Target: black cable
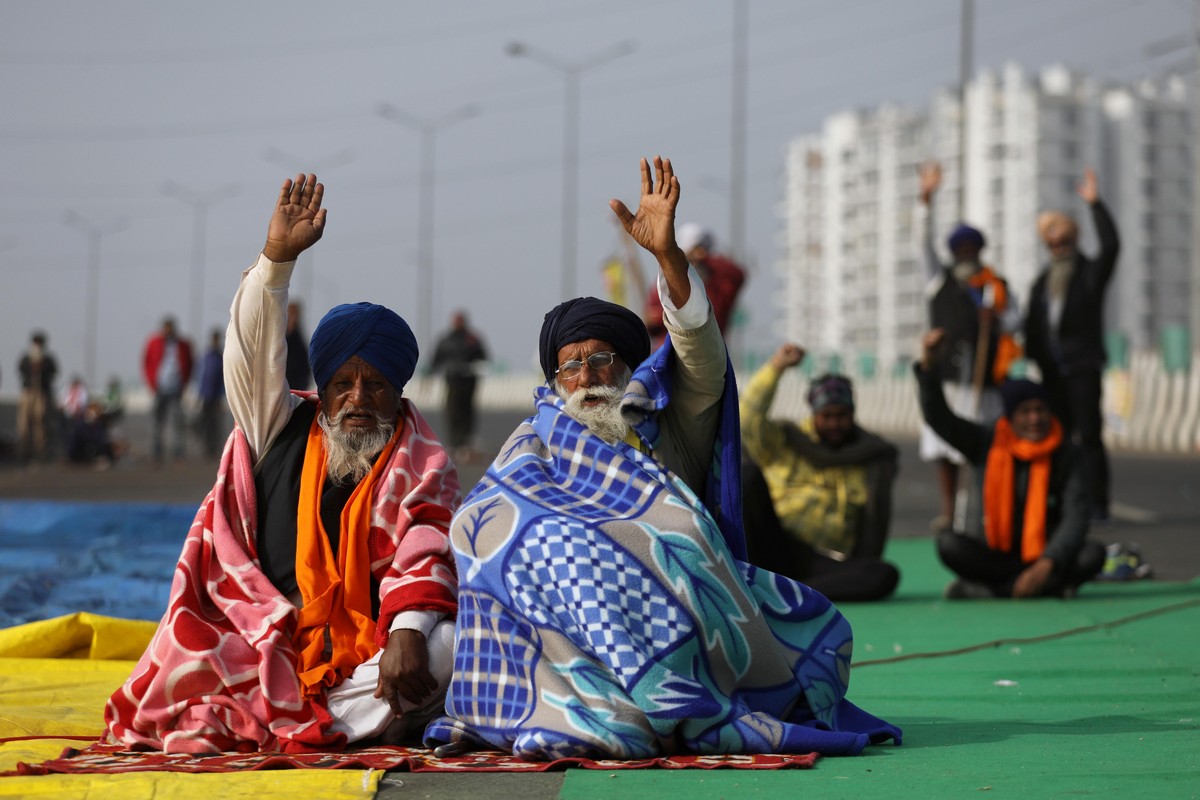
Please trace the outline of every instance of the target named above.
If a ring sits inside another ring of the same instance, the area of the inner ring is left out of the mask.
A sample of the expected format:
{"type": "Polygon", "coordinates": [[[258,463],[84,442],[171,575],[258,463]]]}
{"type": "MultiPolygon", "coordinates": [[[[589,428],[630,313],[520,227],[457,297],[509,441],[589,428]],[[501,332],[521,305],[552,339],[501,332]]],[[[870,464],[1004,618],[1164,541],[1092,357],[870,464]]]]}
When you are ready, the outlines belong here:
{"type": "Polygon", "coordinates": [[[1006,645],[1032,644],[1064,638],[1107,628],[1116,627],[1143,619],[1200,605],[1200,597],[1167,606],[1149,610],[1113,620],[1037,636],[1025,637],[1008,637],[947,650],[912,653],[883,658],[852,662],[852,667],[860,667],[900,662],[910,660],[936,658],[965,654],[1006,645]]]}

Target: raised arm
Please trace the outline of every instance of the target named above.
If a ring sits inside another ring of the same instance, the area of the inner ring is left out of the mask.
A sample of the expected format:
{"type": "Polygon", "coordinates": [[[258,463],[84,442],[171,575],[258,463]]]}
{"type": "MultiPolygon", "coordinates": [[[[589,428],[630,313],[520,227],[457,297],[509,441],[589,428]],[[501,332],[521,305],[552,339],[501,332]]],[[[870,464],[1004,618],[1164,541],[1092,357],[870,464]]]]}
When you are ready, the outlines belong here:
{"type": "Polygon", "coordinates": [[[925,162],[918,167],[920,187],[919,191],[920,207],[918,211],[918,222],[921,227],[921,245],[926,264],[927,277],[931,279],[937,276],[944,267],[935,249],[933,239],[933,199],[941,183],[943,173],[938,162],[925,162]]]}
{"type": "Polygon", "coordinates": [[[675,213],[680,194],[680,185],[673,172],[670,160],[656,156],[653,162],[654,176],[646,159],[641,159],[641,198],[636,214],[630,212],[624,203],[616,199],[610,200],[610,206],[626,231],[638,244],[656,258],[667,285],[670,299],[677,308],[683,307],[690,297],[691,288],[688,276],[688,260],[675,241],[675,213]]]}
{"type": "Polygon", "coordinates": [[[1097,178],[1093,170],[1087,169],[1083,180],[1078,188],[1079,195],[1088,205],[1091,210],[1101,250],[1094,261],[1098,273],[1093,279],[1098,279],[1101,286],[1105,285],[1113,273],[1120,247],[1119,236],[1114,222],[1099,194],[1097,178]]]}
{"type": "Polygon", "coordinates": [[[786,343],[779,347],[773,356],[751,378],[742,388],[739,403],[742,443],[752,458],[761,465],[767,462],[769,454],[778,451],[786,441],[784,425],[767,417],[780,381],[784,372],[800,363],[806,352],[796,344],[786,343]]]}
{"type": "Polygon", "coordinates": [[[224,352],[224,369],[228,403],[236,423],[246,436],[256,460],[260,459],[287,422],[298,400],[291,395],[286,378],[286,322],[289,284],[296,258],[321,238],[327,213],[321,206],[324,188],[313,175],[299,175],[284,182],[268,227],[267,239],[258,261],[245,271],[232,305],[224,352]]]}
{"type": "Polygon", "coordinates": [[[920,405],[923,417],[933,431],[974,465],[982,464],[985,459],[989,439],[987,429],[955,414],[949,407],[946,401],[940,377],[934,366],[937,362],[936,354],[943,342],[946,333],[941,329],[933,329],[925,334],[922,340],[922,354],[914,369],[918,381],[920,405]]]}

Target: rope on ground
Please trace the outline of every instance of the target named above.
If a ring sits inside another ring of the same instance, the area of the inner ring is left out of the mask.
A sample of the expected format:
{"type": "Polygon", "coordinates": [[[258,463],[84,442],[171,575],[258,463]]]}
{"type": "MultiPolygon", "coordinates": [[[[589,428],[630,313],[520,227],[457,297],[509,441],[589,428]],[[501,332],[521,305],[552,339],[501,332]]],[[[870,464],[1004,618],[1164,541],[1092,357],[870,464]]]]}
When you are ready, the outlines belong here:
{"type": "Polygon", "coordinates": [[[1007,645],[1018,645],[1040,643],[1127,624],[1155,616],[1182,610],[1200,605],[1200,598],[1196,598],[1107,621],[1037,636],[1003,638],[947,650],[909,653],[890,657],[852,662],[854,668],[913,660],[954,656],[1007,645]]]}

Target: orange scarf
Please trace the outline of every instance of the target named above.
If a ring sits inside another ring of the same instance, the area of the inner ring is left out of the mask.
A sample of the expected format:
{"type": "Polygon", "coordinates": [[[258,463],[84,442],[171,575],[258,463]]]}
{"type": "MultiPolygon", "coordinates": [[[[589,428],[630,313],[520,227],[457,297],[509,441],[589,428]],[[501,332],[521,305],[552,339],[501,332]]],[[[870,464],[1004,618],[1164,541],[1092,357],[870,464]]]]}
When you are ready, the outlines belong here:
{"type": "Polygon", "coordinates": [[[371,519],[373,488],[389,461],[402,427],[402,422],[377,459],[371,471],[357,486],[342,511],[340,543],[336,560],[321,520],[320,505],[327,469],[324,436],[315,417],[309,432],[301,480],[297,519],[296,577],[304,604],[299,612],[295,640],[298,657],[297,670],[305,697],[312,697],[341,682],[359,665],[374,655],[379,649],[374,640],[376,621],[372,618],[371,565],[368,542],[371,519]],[[327,635],[332,655],[326,655],[327,635]]]}
{"type": "MultiPolygon", "coordinates": [[[[1023,355],[1022,349],[1011,334],[1000,333],[997,339],[997,348],[992,370],[994,383],[998,385],[1004,381],[1013,363],[1023,355]]],[[[990,267],[982,266],[980,270],[969,278],[968,282],[972,287],[983,290],[990,284],[993,288],[993,309],[997,315],[1001,314],[1007,309],[1007,286],[990,267]]]]}
{"type": "Polygon", "coordinates": [[[1063,431],[1058,419],[1052,419],[1050,431],[1046,438],[1038,442],[1017,438],[1007,418],[1002,417],[996,422],[993,442],[987,457],[983,490],[984,527],[989,548],[1008,553],[1012,548],[1012,539],[1015,481],[1014,460],[1019,459],[1030,463],[1025,500],[1021,558],[1024,563],[1034,562],[1043,554],[1046,542],[1046,513],[1051,467],[1051,456],[1063,441],[1063,431]]]}

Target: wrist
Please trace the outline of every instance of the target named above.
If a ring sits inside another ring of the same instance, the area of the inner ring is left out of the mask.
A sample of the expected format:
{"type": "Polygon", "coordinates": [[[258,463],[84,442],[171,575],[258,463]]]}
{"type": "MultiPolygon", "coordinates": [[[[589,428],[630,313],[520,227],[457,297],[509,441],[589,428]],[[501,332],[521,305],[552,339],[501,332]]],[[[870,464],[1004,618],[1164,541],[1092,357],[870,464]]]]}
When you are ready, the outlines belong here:
{"type": "Polygon", "coordinates": [[[269,260],[276,263],[282,263],[293,262],[297,260],[300,253],[289,248],[268,241],[264,246],[262,252],[265,257],[269,260]]]}

